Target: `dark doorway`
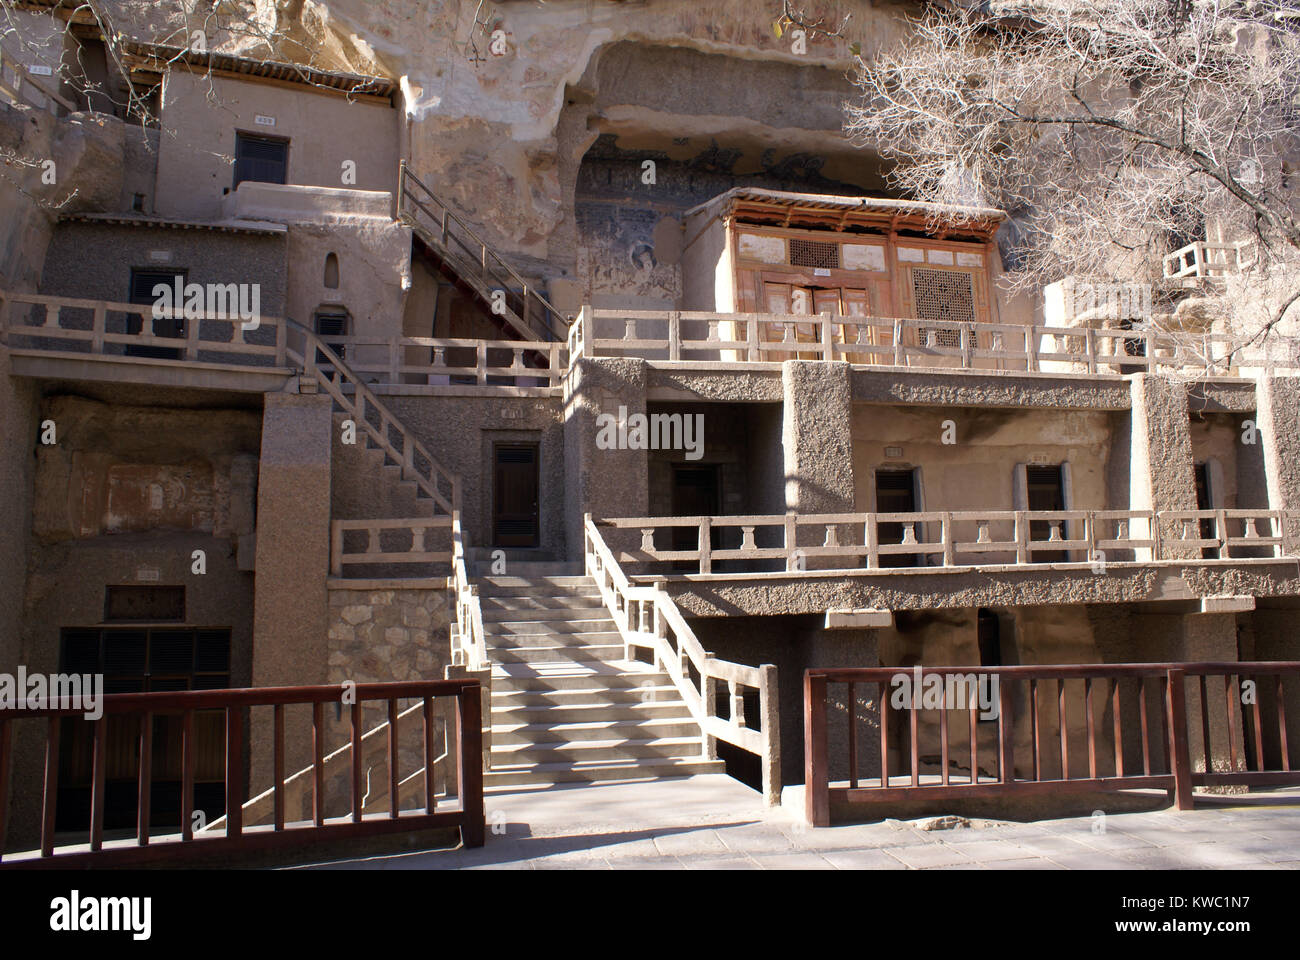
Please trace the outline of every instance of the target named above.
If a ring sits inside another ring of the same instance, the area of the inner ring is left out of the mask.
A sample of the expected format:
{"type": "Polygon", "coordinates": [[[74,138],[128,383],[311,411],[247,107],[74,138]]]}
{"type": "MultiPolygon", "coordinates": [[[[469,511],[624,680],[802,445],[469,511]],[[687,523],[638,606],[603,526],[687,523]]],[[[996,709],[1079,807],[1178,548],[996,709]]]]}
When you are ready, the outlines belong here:
{"type": "MultiPolygon", "coordinates": [[[[1196,463],[1194,467],[1194,478],[1197,510],[1213,510],[1208,468],[1208,464],[1204,463],[1196,463]]],[[[1216,525],[1214,520],[1210,518],[1204,518],[1199,521],[1199,534],[1201,539],[1216,539],[1216,525]]],[[[1215,547],[1202,547],[1202,558],[1215,559],[1220,558],[1220,550],[1215,547]]]]}
{"type": "MultiPolygon", "coordinates": [[[[70,628],[62,630],[60,668],[63,673],[104,675],[104,693],[176,691],[229,688],[231,635],[230,629],[198,629],[170,626],[141,626],[128,628],[70,628]]],[[[61,721],[56,830],[84,831],[89,823],[93,756],[91,722],[76,716],[61,721]]],[[[106,775],[104,829],[130,828],[136,824],[139,762],[139,719],[133,716],[115,716],[107,718],[106,775]]],[[[153,720],[151,823],[154,827],[179,828],[182,817],[182,751],[183,717],[179,714],[155,714],[153,720]]],[[[203,710],[194,714],[194,810],[202,810],[208,823],[225,813],[225,734],[223,710],[203,710]]]]}
{"type": "Polygon", "coordinates": [[[494,479],[493,534],[495,546],[530,548],[539,546],[539,458],[537,444],[500,444],[494,447],[494,479]]]}
{"type": "Polygon", "coordinates": [[[289,142],[284,139],[237,133],[233,190],[237,188],[242,181],[248,181],[287,184],[287,155],[289,142]]]}
{"type": "MultiPolygon", "coordinates": [[[[131,269],[130,284],[128,303],[153,306],[160,298],[153,292],[160,283],[172,290],[172,307],[177,316],[152,319],[153,336],[179,339],[185,337],[184,322],[180,314],[184,306],[184,289],[187,282],[187,271],[179,269],[165,270],[131,269]],[[182,294],[178,303],[175,293],[178,283],[182,294]]],[[[168,359],[181,359],[182,349],[149,345],[127,344],[124,351],[127,356],[168,359]]],[[[127,317],[126,333],[137,336],[142,332],[143,324],[140,316],[132,314],[127,317]]]]}
{"type": "MultiPolygon", "coordinates": [[[[1063,467],[1059,465],[1031,465],[1026,467],[1026,487],[1027,509],[1031,511],[1061,511],[1066,510],[1063,467]]],[[[1030,520],[1030,539],[1038,543],[1049,539],[1051,531],[1051,522],[1044,520],[1030,520]]],[[[1067,556],[1065,551],[1040,551],[1033,553],[1033,562],[1066,562],[1067,556]]],[[[1068,539],[1067,523],[1061,522],[1059,526],[1061,538],[1068,539]]]]}
{"type": "MultiPolygon", "coordinates": [[[[876,471],[876,509],[878,513],[917,513],[916,473],[914,469],[881,469],[876,471]]],[[[903,542],[905,527],[901,522],[879,523],[878,534],[880,544],[898,544],[903,542]]],[[[879,565],[884,568],[921,566],[919,554],[882,554],[879,558],[879,565]]],[[[914,534],[920,533],[914,527],[914,534]]]]}
{"type": "MultiPolygon", "coordinates": [[[[673,469],[672,512],[673,517],[718,516],[721,511],[721,496],[718,467],[714,465],[686,466],[675,465],[673,469]]],[[[695,550],[700,546],[698,528],[688,527],[673,527],[671,537],[671,550],[695,550]]],[[[698,572],[698,565],[686,560],[673,562],[673,569],[688,572],[698,572]]],[[[710,540],[710,549],[721,548],[720,530],[712,529],[710,540]]],[[[715,562],[712,568],[717,569],[720,564],[715,562]]]]}

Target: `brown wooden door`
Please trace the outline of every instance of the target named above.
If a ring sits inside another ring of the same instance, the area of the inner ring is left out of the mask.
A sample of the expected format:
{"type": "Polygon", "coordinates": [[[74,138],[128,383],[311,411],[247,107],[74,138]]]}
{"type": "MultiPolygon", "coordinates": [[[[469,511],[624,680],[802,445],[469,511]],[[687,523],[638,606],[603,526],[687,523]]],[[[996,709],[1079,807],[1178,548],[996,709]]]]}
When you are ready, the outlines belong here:
{"type": "Polygon", "coordinates": [[[539,478],[538,447],[534,444],[501,444],[494,448],[494,486],[493,529],[494,545],[501,547],[537,547],[539,540],[539,478]]]}

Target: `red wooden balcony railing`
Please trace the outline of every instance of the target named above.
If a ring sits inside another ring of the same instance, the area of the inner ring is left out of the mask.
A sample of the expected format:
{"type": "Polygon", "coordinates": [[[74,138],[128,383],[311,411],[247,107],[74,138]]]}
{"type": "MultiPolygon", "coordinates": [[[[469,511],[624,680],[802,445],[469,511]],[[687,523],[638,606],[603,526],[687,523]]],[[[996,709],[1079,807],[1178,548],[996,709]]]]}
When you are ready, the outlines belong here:
{"type": "Polygon", "coordinates": [[[811,669],[804,674],[806,818],[815,826],[829,824],[832,803],[853,805],[900,801],[1158,788],[1168,790],[1178,809],[1191,809],[1193,786],[1271,786],[1300,784],[1300,724],[1300,662],[1226,662],[982,667],[811,669]]]}
{"type": "Polygon", "coordinates": [[[0,841],[4,837],[16,723],[44,719],[46,732],[39,854],[0,854],[0,867],[45,867],[109,866],[155,860],[183,861],[198,854],[240,855],[329,841],[456,826],[465,846],[482,846],[484,837],[480,682],[459,680],[227,689],[205,691],[113,694],[102,697],[103,716],[91,722],[91,790],[89,826],[71,842],[60,843],[55,834],[60,772],[60,732],[65,718],[81,716],[84,706],[65,702],[43,708],[12,709],[0,713],[0,841]],[[106,839],[104,818],[110,719],[135,717],[138,734],[138,795],[133,838],[106,839]],[[166,716],[178,718],[181,731],[181,812],[178,833],[150,834],[154,719],[166,716]],[[209,716],[220,710],[224,733],[224,826],[196,830],[193,820],[197,746],[195,713],[209,716]],[[272,707],[273,823],[245,828],[242,811],[248,796],[244,734],[249,708],[272,707]],[[314,760],[311,820],[293,822],[285,817],[286,707],[311,704],[311,756],[314,760]],[[351,746],[350,814],[326,816],[326,705],[348,714],[351,746]],[[421,701],[423,800],[422,809],[401,810],[398,701],[421,701]],[[369,786],[363,765],[364,705],[376,702],[387,709],[387,812],[364,813],[369,786]],[[459,803],[438,805],[435,786],[435,701],[454,700],[454,744],[459,803]]]}

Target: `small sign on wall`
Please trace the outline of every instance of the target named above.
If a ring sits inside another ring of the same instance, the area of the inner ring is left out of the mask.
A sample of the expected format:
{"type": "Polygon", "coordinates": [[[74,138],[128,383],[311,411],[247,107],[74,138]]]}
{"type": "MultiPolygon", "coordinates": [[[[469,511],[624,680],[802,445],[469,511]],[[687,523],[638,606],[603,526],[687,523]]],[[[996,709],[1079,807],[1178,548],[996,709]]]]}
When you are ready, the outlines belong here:
{"type": "Polygon", "coordinates": [[[39,64],[31,64],[26,67],[27,74],[34,76],[42,76],[49,77],[53,75],[53,69],[49,65],[39,64]]]}
{"type": "Polygon", "coordinates": [[[149,254],[149,258],[151,262],[164,263],[170,263],[173,258],[171,251],[163,250],[152,250],[149,254]]]}
{"type": "Polygon", "coordinates": [[[255,125],[274,127],[276,124],[276,118],[272,116],[260,115],[255,115],[255,125]]]}
{"type": "Polygon", "coordinates": [[[142,567],[137,570],[137,581],[157,582],[160,578],[160,570],[157,568],[152,568],[142,567]]]}

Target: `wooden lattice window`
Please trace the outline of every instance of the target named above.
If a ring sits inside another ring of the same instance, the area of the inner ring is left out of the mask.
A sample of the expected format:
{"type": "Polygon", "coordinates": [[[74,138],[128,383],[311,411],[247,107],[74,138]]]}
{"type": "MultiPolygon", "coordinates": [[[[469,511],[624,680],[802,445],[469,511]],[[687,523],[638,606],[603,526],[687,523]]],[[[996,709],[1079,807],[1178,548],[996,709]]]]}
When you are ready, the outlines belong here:
{"type": "Polygon", "coordinates": [[[790,265],[829,269],[838,269],[840,265],[840,253],[838,244],[796,238],[792,238],[789,242],[790,265]]]}
{"type": "MultiPolygon", "coordinates": [[[[915,268],[911,271],[916,317],[923,319],[935,319],[968,322],[975,322],[975,296],[973,278],[968,272],[960,271],[920,268],[915,268]]],[[[960,329],[953,327],[938,327],[933,330],[934,345],[941,347],[959,347],[961,342],[960,329]]]]}

